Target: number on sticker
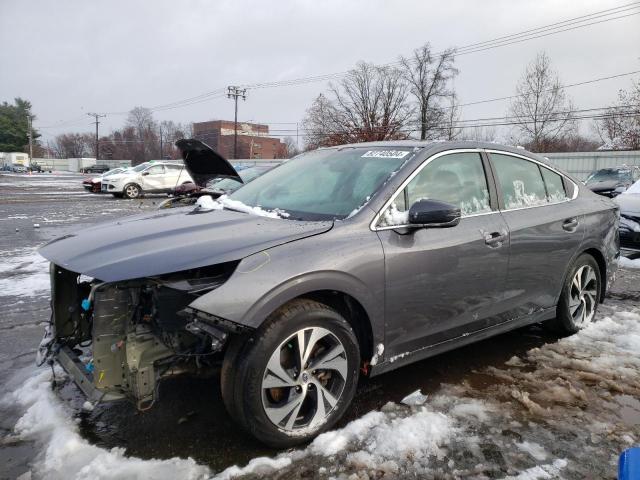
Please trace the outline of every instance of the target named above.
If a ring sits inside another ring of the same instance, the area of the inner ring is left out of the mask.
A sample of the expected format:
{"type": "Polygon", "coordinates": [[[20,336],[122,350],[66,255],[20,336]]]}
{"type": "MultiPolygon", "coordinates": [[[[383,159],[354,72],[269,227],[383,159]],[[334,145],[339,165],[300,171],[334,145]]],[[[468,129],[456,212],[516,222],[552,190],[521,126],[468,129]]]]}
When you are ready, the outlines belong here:
{"type": "Polygon", "coordinates": [[[360,158],[391,158],[400,159],[404,157],[410,153],[408,151],[392,150],[376,150],[374,151],[368,151],[360,158]]]}

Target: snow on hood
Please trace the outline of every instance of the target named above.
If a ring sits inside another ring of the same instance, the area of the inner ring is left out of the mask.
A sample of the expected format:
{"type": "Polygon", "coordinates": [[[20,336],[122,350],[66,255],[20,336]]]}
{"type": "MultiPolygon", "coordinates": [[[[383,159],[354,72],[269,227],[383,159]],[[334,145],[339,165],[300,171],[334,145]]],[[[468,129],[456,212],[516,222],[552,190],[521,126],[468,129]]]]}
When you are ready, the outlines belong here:
{"type": "Polygon", "coordinates": [[[215,200],[209,195],[204,195],[199,197],[196,203],[195,211],[200,212],[206,212],[214,210],[221,210],[225,208],[244,213],[271,218],[286,218],[290,216],[287,212],[278,209],[272,210],[265,210],[258,206],[254,207],[247,205],[242,202],[228,198],[226,195],[222,195],[215,200]]]}

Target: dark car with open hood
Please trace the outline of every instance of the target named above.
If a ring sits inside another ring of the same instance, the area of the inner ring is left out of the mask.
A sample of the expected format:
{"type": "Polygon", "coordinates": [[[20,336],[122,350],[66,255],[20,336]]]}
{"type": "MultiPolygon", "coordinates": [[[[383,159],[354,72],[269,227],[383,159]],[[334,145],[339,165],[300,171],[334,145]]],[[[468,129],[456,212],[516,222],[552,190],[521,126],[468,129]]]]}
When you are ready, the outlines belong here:
{"type": "MultiPolygon", "coordinates": [[[[150,408],[157,399],[159,381],[177,373],[200,374],[217,361],[221,362],[221,393],[229,414],[249,433],[271,446],[286,447],[304,442],[333,427],[349,407],[361,375],[374,376],[436,354],[538,321],[569,335],[590,324],[615,274],[619,252],[617,206],[530,152],[491,143],[394,141],[344,145],[307,152],[283,164],[218,200],[202,196],[195,206],[156,211],[101,224],[55,239],[39,250],[51,263],[52,321],[39,348],[38,361],[57,360],[92,401],[129,399],[140,409],[150,408]]],[[[215,171],[230,178],[238,176],[229,162],[214,159],[203,143],[191,140],[182,142],[183,156],[196,183],[215,171]]]]}
{"type": "Polygon", "coordinates": [[[640,178],[640,167],[634,166],[622,166],[618,167],[601,169],[593,172],[588,176],[585,182],[586,186],[595,193],[612,198],[617,196],[622,193],[640,178]]]}

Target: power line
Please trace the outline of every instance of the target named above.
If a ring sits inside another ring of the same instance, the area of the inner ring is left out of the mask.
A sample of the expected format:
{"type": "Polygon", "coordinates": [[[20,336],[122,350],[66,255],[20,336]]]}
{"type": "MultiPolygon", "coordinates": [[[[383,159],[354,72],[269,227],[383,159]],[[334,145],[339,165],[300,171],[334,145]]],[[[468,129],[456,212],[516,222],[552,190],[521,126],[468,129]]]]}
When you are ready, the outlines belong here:
{"type": "MultiPolygon", "coordinates": [[[[563,117],[548,119],[544,121],[556,121],[579,120],[601,118],[609,118],[617,116],[636,116],[640,114],[638,110],[623,110],[629,108],[639,108],[634,105],[622,105],[614,108],[608,107],[600,107],[585,109],[577,109],[551,112],[547,115],[567,115],[563,117]],[[586,115],[576,115],[574,114],[588,114],[586,115]],[[589,113],[591,112],[601,112],[599,113],[589,113]]],[[[518,125],[537,122],[533,120],[526,120],[527,116],[502,116],[500,117],[488,117],[454,121],[451,125],[440,127],[431,127],[435,129],[460,128],[469,128],[481,126],[495,126],[518,125]],[[493,122],[491,123],[476,123],[478,122],[493,122]]],[[[370,128],[360,127],[349,129],[349,131],[387,131],[388,127],[381,126],[370,128]]],[[[277,129],[269,131],[272,133],[278,132],[285,136],[287,132],[295,132],[295,129],[277,129]]],[[[421,127],[421,122],[411,122],[407,125],[421,127]]],[[[311,129],[302,128],[305,133],[311,129]]],[[[417,129],[411,129],[410,132],[420,131],[417,129]]]]}
{"type": "MultiPolygon", "coordinates": [[[[454,55],[459,56],[484,51],[563,32],[640,14],[640,11],[610,18],[602,18],[610,16],[640,8],[640,2],[633,2],[617,7],[611,8],[572,18],[550,24],[500,37],[459,47],[454,55]],[[604,19],[588,22],[598,18],[604,19]]],[[[248,89],[256,89],[294,86],[331,80],[347,75],[350,71],[343,71],[326,74],[296,78],[287,80],[240,85],[240,87],[248,89]]],[[[162,111],[177,108],[182,108],[206,101],[224,97],[225,88],[218,89],[185,99],[176,101],[166,104],[150,107],[151,111],[162,111]]],[[[118,112],[105,112],[111,115],[123,115],[129,113],[125,111],[118,112]]],[[[395,61],[380,66],[394,66],[400,63],[395,61]]],[[[444,51],[434,54],[441,55],[444,51]]]]}
{"type": "MultiPolygon", "coordinates": [[[[624,11],[633,10],[640,8],[640,2],[633,2],[633,3],[592,13],[592,14],[571,18],[564,21],[555,23],[497,38],[460,47],[457,48],[454,56],[459,56],[500,47],[562,32],[627,17],[628,16],[640,14],[640,11],[633,13],[589,23],[570,28],[565,27],[577,24],[579,18],[583,22],[610,15],[614,15],[624,11]],[[532,35],[549,30],[552,26],[561,24],[564,28],[556,27],[557,31],[540,35],[531,36],[524,39],[517,39],[528,32],[532,35]],[[510,43],[504,43],[508,41],[513,41],[510,43]]],[[[288,80],[250,84],[243,85],[244,87],[252,89],[259,88],[269,88],[319,82],[329,80],[347,75],[350,71],[342,71],[314,76],[302,77],[288,80]]],[[[397,66],[400,62],[396,61],[380,65],[381,67],[390,66],[397,66]]],[[[445,53],[445,51],[441,51],[434,54],[436,56],[445,53]]]]}
{"type": "MultiPolygon", "coordinates": [[[[640,11],[619,15],[618,14],[635,10],[640,8],[640,2],[634,2],[576,17],[484,41],[462,46],[455,50],[454,56],[460,56],[479,52],[523,42],[597,24],[620,19],[640,14],[640,11]]],[[[343,71],[313,76],[301,77],[287,80],[240,85],[240,87],[247,89],[260,89],[302,85],[335,79],[347,75],[350,71],[343,71]]],[[[225,88],[219,88],[199,95],[176,101],[151,107],[149,109],[157,112],[186,107],[225,96],[225,88]]],[[[509,99],[514,96],[479,101],[460,105],[459,106],[509,99]]],[[[116,112],[103,112],[110,115],[126,115],[129,111],[118,111],[116,112]]],[[[41,128],[58,128],[66,125],[62,123],[57,125],[46,126],[41,128]]],[[[400,63],[396,61],[379,66],[395,66],[400,63]]],[[[441,55],[445,50],[434,54],[441,55]]]]}

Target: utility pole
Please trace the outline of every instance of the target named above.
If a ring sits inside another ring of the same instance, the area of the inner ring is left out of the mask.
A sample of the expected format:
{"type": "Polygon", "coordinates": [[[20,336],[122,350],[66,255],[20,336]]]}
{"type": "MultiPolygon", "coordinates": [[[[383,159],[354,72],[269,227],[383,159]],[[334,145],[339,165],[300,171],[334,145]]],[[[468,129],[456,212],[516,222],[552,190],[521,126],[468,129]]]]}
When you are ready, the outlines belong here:
{"type": "Polygon", "coordinates": [[[163,154],[163,140],[162,127],[163,126],[159,125],[159,130],[160,148],[160,159],[164,159],[163,154]]]}
{"type": "Polygon", "coordinates": [[[28,129],[29,153],[29,166],[31,166],[33,159],[33,145],[32,122],[33,116],[27,113],[28,129]]]}
{"type": "Polygon", "coordinates": [[[95,123],[95,143],[96,163],[99,159],[99,132],[98,128],[100,121],[97,119],[102,118],[107,116],[104,114],[92,113],[88,113],[86,114],[95,118],[95,121],[91,123],[95,123]]]}
{"type": "Polygon", "coordinates": [[[231,99],[233,97],[235,105],[234,122],[234,149],[233,158],[237,160],[237,128],[238,124],[237,120],[238,108],[238,98],[241,97],[245,102],[246,98],[246,88],[242,89],[237,86],[229,86],[227,89],[227,97],[231,99]]]}

